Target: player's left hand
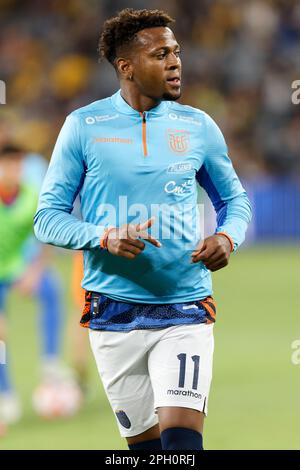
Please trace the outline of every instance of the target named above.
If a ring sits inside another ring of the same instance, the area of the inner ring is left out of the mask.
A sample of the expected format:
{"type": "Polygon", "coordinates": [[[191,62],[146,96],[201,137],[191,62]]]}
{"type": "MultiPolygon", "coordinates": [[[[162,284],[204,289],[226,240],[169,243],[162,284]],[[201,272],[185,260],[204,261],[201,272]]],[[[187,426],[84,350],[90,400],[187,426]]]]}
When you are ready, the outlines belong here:
{"type": "Polygon", "coordinates": [[[231,251],[231,246],[229,240],[225,236],[219,235],[212,235],[200,242],[192,253],[192,263],[196,263],[202,261],[205,266],[211,271],[216,271],[228,265],[231,251]]]}

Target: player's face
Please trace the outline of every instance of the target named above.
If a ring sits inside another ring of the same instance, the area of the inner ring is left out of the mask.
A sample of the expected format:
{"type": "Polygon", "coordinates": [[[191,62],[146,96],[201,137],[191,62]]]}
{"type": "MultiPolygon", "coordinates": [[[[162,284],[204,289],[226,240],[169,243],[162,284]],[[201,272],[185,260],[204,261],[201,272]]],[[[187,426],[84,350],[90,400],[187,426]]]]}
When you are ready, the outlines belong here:
{"type": "Polygon", "coordinates": [[[22,177],[22,161],[21,155],[17,154],[15,155],[9,155],[8,157],[4,156],[0,158],[0,183],[6,186],[10,186],[14,187],[19,185],[22,177]]]}
{"type": "Polygon", "coordinates": [[[138,40],[138,45],[135,50],[136,53],[132,59],[132,67],[134,80],[141,94],[152,98],[155,100],[177,100],[181,94],[181,71],[180,48],[172,31],[166,27],[156,27],[154,28],[144,29],[137,34],[138,40]]]}

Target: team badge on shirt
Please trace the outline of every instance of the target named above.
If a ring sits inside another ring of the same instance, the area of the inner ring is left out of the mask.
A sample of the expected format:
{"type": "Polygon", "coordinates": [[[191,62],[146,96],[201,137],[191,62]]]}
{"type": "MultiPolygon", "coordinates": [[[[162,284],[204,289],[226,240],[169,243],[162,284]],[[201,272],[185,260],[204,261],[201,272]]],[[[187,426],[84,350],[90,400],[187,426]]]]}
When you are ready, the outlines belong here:
{"type": "Polygon", "coordinates": [[[184,154],[188,151],[189,147],[189,132],[185,130],[169,129],[167,131],[167,138],[169,146],[169,147],[173,153],[180,155],[184,154]]]}

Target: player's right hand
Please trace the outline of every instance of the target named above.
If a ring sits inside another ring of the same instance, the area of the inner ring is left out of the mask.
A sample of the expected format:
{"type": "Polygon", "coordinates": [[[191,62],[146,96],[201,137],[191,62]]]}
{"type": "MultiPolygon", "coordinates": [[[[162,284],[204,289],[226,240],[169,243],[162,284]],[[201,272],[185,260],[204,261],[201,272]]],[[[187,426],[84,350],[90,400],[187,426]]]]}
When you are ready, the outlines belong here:
{"type": "Polygon", "coordinates": [[[141,239],[147,240],[151,244],[156,247],[161,247],[161,243],[157,240],[149,235],[147,231],[153,224],[155,219],[152,217],[142,224],[125,224],[119,228],[116,228],[109,231],[107,242],[107,249],[111,254],[124,257],[129,259],[133,259],[143,251],[145,247],[145,243],[141,239]]]}

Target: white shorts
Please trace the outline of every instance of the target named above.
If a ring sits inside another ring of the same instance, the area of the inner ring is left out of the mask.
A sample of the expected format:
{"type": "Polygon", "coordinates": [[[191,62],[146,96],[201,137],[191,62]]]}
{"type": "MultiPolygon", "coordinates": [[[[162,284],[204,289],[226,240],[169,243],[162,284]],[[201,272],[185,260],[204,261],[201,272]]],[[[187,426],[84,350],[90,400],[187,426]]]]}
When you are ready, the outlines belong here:
{"type": "Polygon", "coordinates": [[[124,332],[89,330],[91,345],[102,382],[119,427],[121,437],[130,437],[142,433],[158,423],[156,408],[174,406],[194,409],[207,414],[208,397],[211,383],[214,344],[213,329],[214,324],[193,324],[175,326],[157,330],[135,330],[124,332]]]}

